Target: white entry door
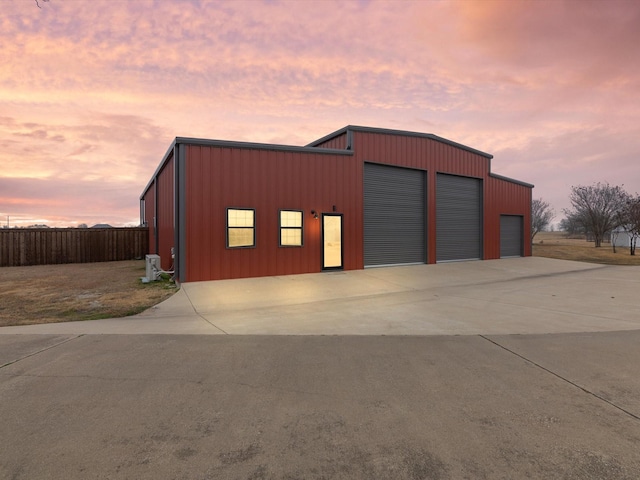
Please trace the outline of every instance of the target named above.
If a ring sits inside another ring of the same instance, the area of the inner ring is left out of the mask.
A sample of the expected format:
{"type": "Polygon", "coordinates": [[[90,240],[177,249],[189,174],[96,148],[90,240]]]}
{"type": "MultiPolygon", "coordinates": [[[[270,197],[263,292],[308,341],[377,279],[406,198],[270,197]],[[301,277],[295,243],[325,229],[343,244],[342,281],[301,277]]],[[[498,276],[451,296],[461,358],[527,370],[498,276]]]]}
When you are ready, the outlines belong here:
{"type": "Polygon", "coordinates": [[[342,252],[342,214],[322,214],[322,221],[323,253],[323,269],[340,269],[343,267],[342,252]]]}

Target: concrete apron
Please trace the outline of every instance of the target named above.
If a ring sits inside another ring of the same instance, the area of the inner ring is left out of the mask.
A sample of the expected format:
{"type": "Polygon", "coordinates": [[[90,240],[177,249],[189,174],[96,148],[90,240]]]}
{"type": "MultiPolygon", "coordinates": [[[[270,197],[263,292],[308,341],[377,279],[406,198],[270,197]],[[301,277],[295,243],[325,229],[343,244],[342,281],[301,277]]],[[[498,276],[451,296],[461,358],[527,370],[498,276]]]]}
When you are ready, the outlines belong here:
{"type": "Polygon", "coordinates": [[[117,319],[0,328],[0,334],[32,333],[53,334],[185,334],[284,335],[433,335],[526,334],[611,331],[640,329],[640,267],[608,266],[529,257],[510,259],[377,268],[354,271],[187,283],[171,298],[139,315],[117,319]]]}

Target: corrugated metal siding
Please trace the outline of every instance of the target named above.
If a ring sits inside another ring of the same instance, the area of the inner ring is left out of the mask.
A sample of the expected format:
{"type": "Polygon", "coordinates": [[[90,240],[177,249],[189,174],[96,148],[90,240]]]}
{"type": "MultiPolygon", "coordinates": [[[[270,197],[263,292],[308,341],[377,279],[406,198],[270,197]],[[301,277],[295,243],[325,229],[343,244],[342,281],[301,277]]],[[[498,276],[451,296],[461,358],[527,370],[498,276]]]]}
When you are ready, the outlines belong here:
{"type": "Polygon", "coordinates": [[[336,136],[330,139],[315,146],[317,148],[337,149],[339,150],[347,148],[347,132],[336,136]]]}
{"type": "Polygon", "coordinates": [[[310,211],[325,212],[344,213],[344,269],[362,268],[362,196],[361,173],[352,156],[243,148],[229,148],[188,145],[186,149],[186,262],[187,281],[305,273],[321,271],[321,240],[320,221],[312,218],[310,211]],[[226,211],[228,207],[254,208],[256,212],[256,248],[226,249],[226,211]],[[279,247],[278,213],[280,209],[302,210],[304,214],[304,247],[279,247]]]}
{"type": "MultiPolygon", "coordinates": [[[[481,154],[463,149],[432,138],[351,130],[352,155],[279,150],[224,145],[185,145],[185,260],[187,281],[314,272],[321,272],[321,250],[320,221],[312,218],[309,211],[329,212],[344,213],[344,269],[358,269],[364,267],[363,186],[363,162],[369,162],[406,167],[427,171],[427,263],[436,263],[436,173],[447,173],[482,179],[484,192],[483,242],[485,259],[500,258],[500,214],[524,215],[524,239],[529,237],[530,221],[531,188],[490,176],[490,159],[481,154]],[[226,249],[226,207],[256,208],[256,248],[242,249],[226,249]],[[284,248],[278,246],[278,213],[280,209],[304,210],[304,247],[284,248]]],[[[158,174],[158,231],[161,257],[167,256],[174,241],[173,222],[173,160],[158,174]]],[[[347,132],[327,140],[320,147],[344,150],[347,140],[347,132]]],[[[530,242],[525,242],[524,255],[531,255],[530,242]]]]}
{"type": "MultiPolygon", "coordinates": [[[[530,238],[530,217],[532,189],[526,186],[490,176],[490,159],[482,155],[428,138],[397,135],[384,135],[376,133],[353,131],[353,148],[356,158],[361,161],[370,161],[427,170],[427,246],[436,246],[436,173],[447,173],[483,179],[484,199],[483,231],[484,259],[500,259],[500,214],[524,215],[524,238],[530,238]]],[[[427,253],[429,263],[436,263],[436,249],[429,247],[427,253]]],[[[531,244],[525,241],[524,256],[531,256],[531,244]]]]}
{"type": "MultiPolygon", "coordinates": [[[[485,179],[489,176],[490,159],[480,154],[460,149],[433,139],[421,137],[396,135],[383,135],[374,133],[354,131],[353,136],[353,149],[358,160],[375,162],[426,170],[427,176],[427,263],[436,263],[436,257],[436,173],[447,173],[485,179]]],[[[487,256],[486,249],[484,258],[499,258],[499,247],[496,256],[492,257],[487,256]]]]}
{"type": "Polygon", "coordinates": [[[144,204],[145,218],[149,230],[148,243],[149,243],[147,252],[151,254],[156,254],[156,230],[154,224],[154,219],[156,215],[155,194],[156,192],[155,181],[149,188],[145,194],[144,199],[144,204]]]}
{"type": "MultiPolygon", "coordinates": [[[[500,259],[500,215],[523,215],[523,239],[530,239],[531,219],[531,207],[532,189],[515,183],[488,176],[484,186],[485,193],[484,200],[485,207],[484,232],[485,239],[484,246],[485,259],[500,259]]],[[[523,255],[528,256],[532,255],[531,242],[524,240],[523,255]]]]}
{"type": "Polygon", "coordinates": [[[424,171],[370,163],[364,163],[364,266],[371,266],[416,263],[424,263],[426,259],[425,218],[426,205],[424,171]]]}
{"type": "Polygon", "coordinates": [[[489,159],[483,156],[448,145],[429,138],[415,137],[396,135],[385,135],[361,132],[355,131],[354,136],[354,152],[358,158],[387,164],[460,175],[476,177],[483,177],[488,173],[489,159]]]}
{"type": "Polygon", "coordinates": [[[161,265],[163,269],[169,270],[173,263],[171,256],[171,248],[174,247],[174,159],[172,156],[166,163],[164,167],[158,174],[156,185],[157,191],[156,222],[158,249],[157,253],[161,258],[161,265]]]}

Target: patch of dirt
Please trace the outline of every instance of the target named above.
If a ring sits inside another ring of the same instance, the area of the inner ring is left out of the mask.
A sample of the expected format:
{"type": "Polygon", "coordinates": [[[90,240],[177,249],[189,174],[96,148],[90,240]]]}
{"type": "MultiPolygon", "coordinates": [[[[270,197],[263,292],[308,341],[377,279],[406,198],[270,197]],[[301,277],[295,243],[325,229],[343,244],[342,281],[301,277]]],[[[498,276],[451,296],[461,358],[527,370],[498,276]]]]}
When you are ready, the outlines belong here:
{"type": "Polygon", "coordinates": [[[0,326],[21,325],[120,317],[136,314],[168,298],[178,290],[175,284],[167,280],[143,284],[140,278],[145,276],[145,264],[143,260],[128,261],[19,267],[0,267],[0,326]]]}

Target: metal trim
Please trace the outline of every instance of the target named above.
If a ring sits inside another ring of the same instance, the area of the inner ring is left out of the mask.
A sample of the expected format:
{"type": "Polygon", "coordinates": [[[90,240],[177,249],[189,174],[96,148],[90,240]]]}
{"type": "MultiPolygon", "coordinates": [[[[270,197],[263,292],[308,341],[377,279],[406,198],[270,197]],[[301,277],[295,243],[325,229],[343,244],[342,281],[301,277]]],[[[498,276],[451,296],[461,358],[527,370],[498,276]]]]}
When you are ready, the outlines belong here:
{"type": "Polygon", "coordinates": [[[512,183],[523,186],[531,188],[532,188],[536,187],[532,184],[531,184],[521,181],[504,176],[489,172],[489,176],[494,178],[512,183]]]}
{"type": "Polygon", "coordinates": [[[152,175],[151,178],[143,190],[142,194],[141,194],[140,198],[142,199],[167,162],[171,154],[174,153],[175,148],[177,139],[174,139],[162,159],[160,163],[152,175]]]}
{"type": "Polygon", "coordinates": [[[315,140],[308,144],[307,145],[306,147],[316,147],[316,146],[334,138],[348,132],[348,126],[328,134],[324,136],[319,139],[315,140]]]}
{"type": "Polygon", "coordinates": [[[158,223],[158,211],[159,195],[158,180],[157,173],[153,179],[154,189],[154,215],[153,217],[155,253],[158,254],[159,250],[159,246],[158,223]]]}
{"type": "Polygon", "coordinates": [[[382,134],[415,137],[429,139],[474,153],[492,160],[493,155],[473,148],[457,142],[452,141],[434,134],[409,131],[380,128],[348,125],[345,129],[366,133],[377,133],[382,134]]]}
{"type": "Polygon", "coordinates": [[[332,149],[318,148],[306,146],[295,146],[246,142],[230,141],[207,139],[181,137],[177,137],[176,142],[182,144],[228,148],[236,148],[261,150],[280,151],[321,154],[324,155],[353,155],[352,151],[337,149],[332,149]]]}
{"type": "Polygon", "coordinates": [[[429,139],[450,145],[482,156],[490,159],[494,156],[487,153],[447,139],[433,134],[391,129],[359,126],[355,125],[348,125],[308,144],[307,147],[313,147],[345,133],[348,135],[352,132],[375,133],[380,134],[416,137],[429,139]]]}
{"type": "Polygon", "coordinates": [[[178,278],[183,281],[187,278],[186,263],[186,153],[183,145],[177,145],[177,158],[174,160],[175,164],[174,191],[175,199],[174,222],[174,269],[178,274],[178,278]]]}

